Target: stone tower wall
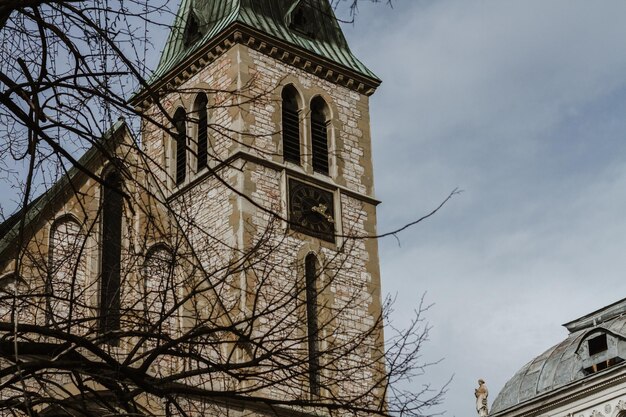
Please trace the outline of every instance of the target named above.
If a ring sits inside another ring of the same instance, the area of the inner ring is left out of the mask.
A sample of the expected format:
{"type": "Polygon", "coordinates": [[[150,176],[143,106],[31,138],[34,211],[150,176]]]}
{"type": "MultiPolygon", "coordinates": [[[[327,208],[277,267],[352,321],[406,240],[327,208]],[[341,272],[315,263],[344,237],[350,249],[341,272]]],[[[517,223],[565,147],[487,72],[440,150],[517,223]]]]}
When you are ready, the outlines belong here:
{"type": "MultiPolygon", "coordinates": [[[[240,274],[227,279],[228,284],[220,290],[231,308],[243,317],[268,309],[269,303],[284,299],[286,292],[292,291],[302,296],[304,259],[308,253],[315,253],[323,267],[321,297],[328,308],[323,314],[328,320],[323,329],[326,348],[350,343],[356,332],[370,333],[368,342],[355,349],[353,356],[337,359],[345,369],[362,358],[374,358],[382,351],[382,330],[375,330],[381,310],[377,241],[366,237],[376,235],[376,221],[369,122],[369,97],[284,63],[246,46],[237,44],[179,86],[180,91],[167,97],[162,103],[171,115],[179,105],[191,110],[195,96],[200,89],[217,90],[216,94],[209,93],[209,122],[215,124],[210,132],[210,167],[218,171],[195,174],[190,166],[187,184],[173,188],[171,179],[166,183],[182,218],[194,219],[188,233],[207,271],[215,271],[225,267],[236,257],[258,247],[264,258],[240,274]],[[288,230],[287,178],[299,178],[333,192],[336,203],[337,236],[334,244],[288,230]],[[304,149],[302,166],[283,162],[281,131],[281,90],[290,83],[300,92],[301,139],[304,149]],[[310,101],[320,95],[330,108],[331,120],[329,131],[330,176],[313,173],[310,155],[310,101]]],[[[170,138],[157,129],[146,131],[144,145],[154,160],[163,161],[168,174],[173,177],[170,138]]],[[[292,326],[306,332],[304,311],[292,312],[284,305],[281,310],[273,312],[274,318],[283,317],[284,330],[292,326]]],[[[351,378],[366,386],[381,368],[361,368],[351,378]]],[[[329,384],[335,395],[358,389],[359,384],[329,384]]],[[[262,334],[273,326],[271,315],[262,315],[257,333],[262,334]]],[[[188,126],[192,150],[195,132],[193,126],[188,126]]],[[[285,395],[284,390],[275,388],[275,395],[285,395]]],[[[307,383],[304,370],[301,386],[307,383]]],[[[336,378],[332,375],[327,375],[327,382],[336,378]]],[[[306,346],[298,346],[305,353],[306,346]]]]}

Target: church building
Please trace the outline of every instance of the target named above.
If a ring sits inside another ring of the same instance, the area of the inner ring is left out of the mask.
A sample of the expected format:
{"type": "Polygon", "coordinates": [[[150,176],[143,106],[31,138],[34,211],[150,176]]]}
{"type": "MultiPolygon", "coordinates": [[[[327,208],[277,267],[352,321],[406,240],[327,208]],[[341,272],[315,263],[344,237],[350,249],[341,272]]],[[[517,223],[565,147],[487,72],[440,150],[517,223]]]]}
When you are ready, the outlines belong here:
{"type": "MultiPolygon", "coordinates": [[[[387,390],[378,250],[369,109],[369,99],[381,81],[352,54],[328,0],[182,0],[156,70],[131,101],[142,119],[139,134],[122,118],[45,193],[0,226],[0,415],[77,416],[131,415],[188,416],[223,415],[335,416],[372,414],[386,409],[387,390]]],[[[609,349],[620,340],[618,331],[605,331],[609,349]]]]}

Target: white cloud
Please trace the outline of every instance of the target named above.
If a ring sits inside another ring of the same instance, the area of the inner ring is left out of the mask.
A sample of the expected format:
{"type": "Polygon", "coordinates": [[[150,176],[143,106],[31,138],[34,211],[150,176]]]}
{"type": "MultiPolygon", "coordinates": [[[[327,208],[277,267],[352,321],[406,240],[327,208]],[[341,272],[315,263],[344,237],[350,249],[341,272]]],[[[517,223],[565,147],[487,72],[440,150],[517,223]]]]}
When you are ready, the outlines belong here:
{"type": "Polygon", "coordinates": [[[465,190],[433,218],[401,235],[401,248],[392,238],[381,242],[383,284],[386,291],[398,294],[397,321],[406,320],[424,291],[435,305],[428,317],[434,326],[425,359],[447,359],[426,377],[440,383],[456,373],[445,407],[451,417],[473,415],[473,390],[479,377],[486,378],[493,398],[504,383],[519,367],[566,336],[560,324],[625,296],[626,244],[626,140],[626,42],[626,1],[595,2],[579,0],[457,1],[394,0],[395,8],[364,2],[355,26],[346,29],[353,51],[385,81],[372,100],[372,119],[378,197],[384,201],[379,211],[379,231],[387,231],[432,209],[457,185],[465,190]]]}
{"type": "Polygon", "coordinates": [[[429,221],[401,235],[401,248],[391,239],[380,244],[384,289],[398,294],[398,321],[418,303],[420,293],[428,290],[428,299],[436,304],[429,317],[434,327],[427,355],[434,359],[444,356],[447,360],[432,373],[433,380],[442,381],[456,373],[445,407],[450,415],[473,415],[473,389],[479,376],[487,379],[493,399],[504,383],[524,364],[567,335],[559,325],[626,295],[623,273],[626,263],[621,253],[626,245],[626,223],[623,214],[626,203],[626,141],[622,140],[626,129],[626,49],[625,2],[546,1],[396,1],[394,10],[364,3],[355,27],[347,30],[352,48],[384,81],[371,103],[378,197],[384,201],[378,212],[381,232],[413,219],[435,206],[456,185],[466,190],[429,221]]]}

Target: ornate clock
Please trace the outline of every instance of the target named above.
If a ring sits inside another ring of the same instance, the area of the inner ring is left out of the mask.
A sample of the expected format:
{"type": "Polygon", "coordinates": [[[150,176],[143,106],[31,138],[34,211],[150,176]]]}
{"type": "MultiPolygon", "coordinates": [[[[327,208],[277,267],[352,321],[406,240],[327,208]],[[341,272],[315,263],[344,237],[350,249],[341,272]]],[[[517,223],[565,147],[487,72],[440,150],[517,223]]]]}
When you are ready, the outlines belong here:
{"type": "Polygon", "coordinates": [[[301,182],[290,178],[288,183],[289,197],[289,214],[290,228],[330,242],[334,242],[335,229],[334,204],[333,193],[301,182]]]}

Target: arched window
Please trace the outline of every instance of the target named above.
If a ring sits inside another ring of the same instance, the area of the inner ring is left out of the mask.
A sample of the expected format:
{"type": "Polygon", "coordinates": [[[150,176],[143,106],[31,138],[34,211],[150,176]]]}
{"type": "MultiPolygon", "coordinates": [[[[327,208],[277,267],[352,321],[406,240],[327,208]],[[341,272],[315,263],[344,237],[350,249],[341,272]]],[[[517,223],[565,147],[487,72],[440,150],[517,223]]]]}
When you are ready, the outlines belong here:
{"type": "Polygon", "coordinates": [[[306,302],[306,313],[307,325],[309,376],[309,383],[310,391],[312,396],[319,396],[320,392],[320,375],[318,333],[319,333],[318,320],[317,283],[318,269],[317,271],[318,262],[315,254],[309,254],[305,259],[306,302]]]}
{"type": "Polygon", "coordinates": [[[329,121],[328,112],[328,108],[324,100],[318,96],[313,99],[311,103],[311,131],[312,153],[312,163],[314,171],[327,175],[329,174],[328,147],[328,125],[329,121]]]}
{"type": "Polygon", "coordinates": [[[207,166],[208,138],[208,121],[207,108],[208,100],[205,94],[202,93],[198,95],[194,104],[194,111],[197,116],[197,161],[196,171],[198,172],[207,166]]]}
{"type": "Polygon", "coordinates": [[[84,257],[82,253],[84,248],[84,239],[80,232],[81,226],[73,216],[67,215],[56,220],[51,227],[50,240],[49,273],[47,287],[47,316],[49,324],[66,327],[73,316],[78,318],[83,311],[84,302],[82,298],[84,286],[84,257]]]}
{"type": "Polygon", "coordinates": [[[175,114],[173,120],[175,131],[176,153],[175,151],[176,159],[175,165],[176,173],[175,171],[176,184],[179,185],[183,183],[186,178],[186,167],[187,163],[186,156],[186,114],[184,108],[179,108],[175,114]]]}
{"type": "Polygon", "coordinates": [[[298,92],[293,86],[289,85],[284,88],[282,92],[282,126],[283,154],[284,160],[300,164],[300,128],[298,99],[297,101],[298,92]]]}
{"type": "Polygon", "coordinates": [[[104,176],[104,181],[102,201],[102,243],[100,293],[100,331],[106,332],[120,329],[120,286],[123,208],[122,181],[118,172],[113,171],[104,176]]]}

